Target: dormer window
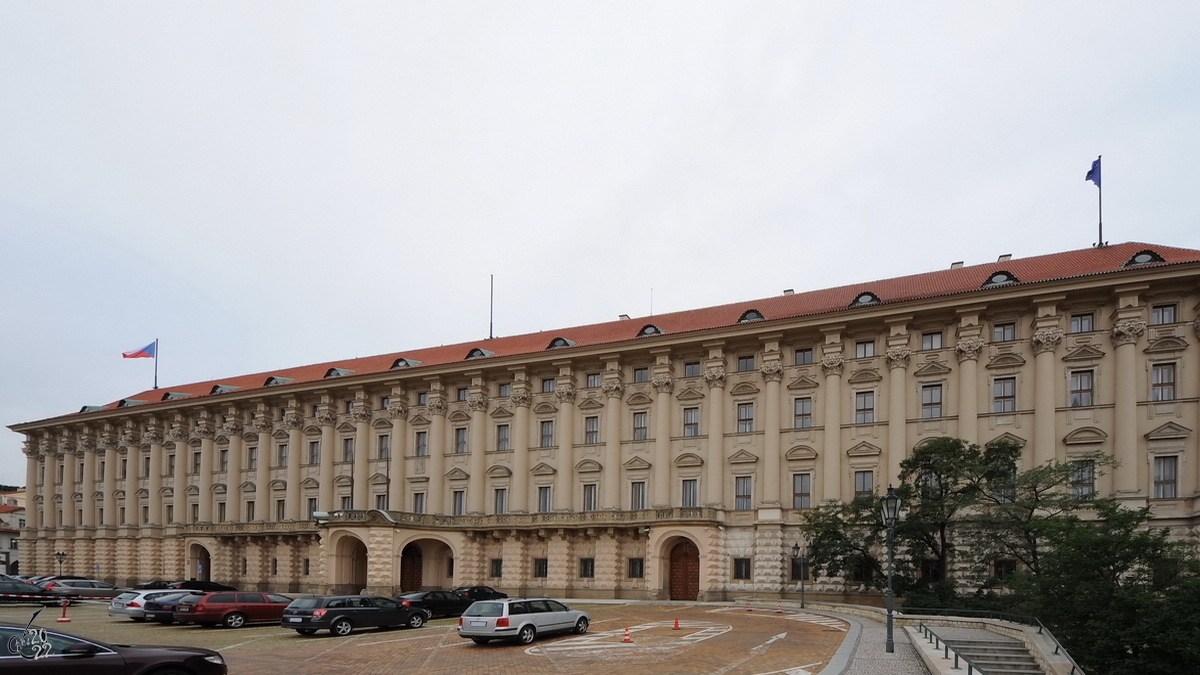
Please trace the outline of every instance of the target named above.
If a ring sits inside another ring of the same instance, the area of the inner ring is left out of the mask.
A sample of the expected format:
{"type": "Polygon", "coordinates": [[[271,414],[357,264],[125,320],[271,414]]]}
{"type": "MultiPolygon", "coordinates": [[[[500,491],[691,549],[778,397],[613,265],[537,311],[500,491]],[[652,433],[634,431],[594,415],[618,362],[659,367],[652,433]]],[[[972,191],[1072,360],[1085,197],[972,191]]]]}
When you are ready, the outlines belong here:
{"type": "Polygon", "coordinates": [[[850,305],[853,306],[864,306],[876,304],[879,304],[881,301],[877,295],[872,292],[867,291],[859,294],[850,305]]]}
{"type": "Polygon", "coordinates": [[[993,286],[1018,282],[1018,280],[1011,272],[1001,270],[994,273],[984,282],[983,287],[993,286]]]}
{"type": "Polygon", "coordinates": [[[123,408],[126,407],[130,407],[147,403],[143,400],[123,399],[118,402],[117,407],[123,408]]]}
{"type": "Polygon", "coordinates": [[[547,349],[556,349],[574,346],[576,343],[569,339],[562,337],[555,337],[548,346],[547,349]]]}
{"type": "Polygon", "coordinates": [[[165,392],[161,398],[160,401],[176,400],[186,398],[190,395],[186,393],[172,392],[165,392]]]}
{"type": "Polygon", "coordinates": [[[392,364],[391,369],[399,369],[413,367],[421,364],[421,361],[401,357],[396,359],[392,364]]]}
{"type": "Polygon", "coordinates": [[[765,319],[764,315],[757,310],[751,309],[743,313],[738,322],[739,323],[744,323],[763,320],[765,319]]]}
{"type": "Polygon", "coordinates": [[[637,337],[656,335],[660,335],[664,333],[660,328],[653,324],[647,324],[638,332],[637,337]]]}
{"type": "Polygon", "coordinates": [[[346,376],[354,373],[355,371],[349,369],[335,368],[331,368],[325,372],[324,378],[329,378],[346,376]]]}
{"type": "Polygon", "coordinates": [[[210,395],[229,393],[241,388],[237,386],[227,385],[214,385],[210,391],[210,395]]]}
{"type": "Polygon", "coordinates": [[[266,379],[264,386],[274,386],[289,383],[295,380],[294,378],[290,378],[278,376],[271,376],[266,379]]]}
{"type": "Polygon", "coordinates": [[[79,412],[82,413],[86,413],[98,411],[104,409],[104,406],[84,405],[86,406],[82,406],[79,412]]]}
{"type": "Polygon", "coordinates": [[[474,359],[485,358],[494,355],[494,352],[480,348],[472,348],[465,358],[468,359],[474,359]]]}
{"type": "Polygon", "coordinates": [[[1166,262],[1161,256],[1152,250],[1143,250],[1136,254],[1122,265],[1125,267],[1154,263],[1166,262]]]}

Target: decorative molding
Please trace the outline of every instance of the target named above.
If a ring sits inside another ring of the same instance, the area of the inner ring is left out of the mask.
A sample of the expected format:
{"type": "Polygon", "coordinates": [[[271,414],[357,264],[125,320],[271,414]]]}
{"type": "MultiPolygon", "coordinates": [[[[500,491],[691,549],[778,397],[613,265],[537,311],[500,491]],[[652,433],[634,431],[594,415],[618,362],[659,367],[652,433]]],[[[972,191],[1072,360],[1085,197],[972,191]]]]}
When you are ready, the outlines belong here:
{"type": "Polygon", "coordinates": [[[624,462],[622,466],[626,470],[643,470],[651,468],[651,463],[640,457],[634,457],[624,462]]]}
{"type": "Polygon", "coordinates": [[[673,390],[673,378],[668,374],[664,373],[660,373],[654,375],[651,379],[651,384],[657,393],[671,393],[673,390]]]}
{"type": "Polygon", "coordinates": [[[755,455],[744,449],[741,449],[728,457],[727,461],[732,464],[745,464],[758,462],[759,458],[755,455]]]}
{"type": "Polygon", "coordinates": [[[469,394],[467,401],[468,407],[472,413],[477,412],[485,412],[487,409],[489,401],[487,396],[478,392],[469,394]]]}
{"type": "Polygon", "coordinates": [[[715,366],[706,369],[703,374],[703,378],[710,388],[724,388],[726,373],[724,366],[715,366]]]}
{"type": "Polygon", "coordinates": [[[676,467],[698,467],[704,465],[704,461],[698,454],[687,452],[679,455],[673,462],[676,467]]]}
{"type": "Polygon", "coordinates": [[[393,401],[388,406],[386,410],[388,415],[393,419],[398,419],[402,420],[407,419],[409,412],[409,407],[406,403],[398,401],[393,401]]]}
{"type": "Polygon", "coordinates": [[[955,347],[956,356],[959,362],[970,360],[977,360],[984,346],[984,342],[978,338],[967,338],[958,341],[955,347]]]}
{"type": "Polygon", "coordinates": [[[918,378],[931,377],[936,377],[945,376],[953,371],[945,362],[939,361],[931,361],[923,364],[914,370],[913,376],[918,378]]]}
{"type": "Polygon", "coordinates": [[[1185,438],[1191,434],[1192,430],[1177,423],[1173,422],[1168,422],[1145,434],[1146,440],[1153,440],[1176,439],[1185,438]]]}
{"type": "Polygon", "coordinates": [[[638,392],[633,394],[626,400],[626,404],[630,406],[643,406],[652,404],[654,400],[645,394],[638,392]]]}
{"type": "Polygon", "coordinates": [[[602,467],[596,460],[590,459],[583,459],[574,466],[576,473],[594,473],[602,471],[602,467]]]}
{"type": "Polygon", "coordinates": [[[324,426],[329,426],[334,425],[337,421],[337,415],[332,410],[326,409],[322,409],[317,412],[315,418],[318,424],[324,426]]]}
{"type": "Polygon", "coordinates": [[[580,402],[576,407],[581,411],[588,411],[601,409],[605,406],[598,398],[592,397],[587,397],[580,402]]]}
{"type": "Polygon", "coordinates": [[[910,348],[906,347],[892,347],[887,350],[885,356],[888,369],[904,369],[908,367],[912,352],[910,348]]]}
{"type": "Polygon", "coordinates": [[[1089,426],[1079,428],[1070,432],[1063,437],[1063,443],[1067,445],[1073,445],[1096,444],[1101,443],[1108,438],[1108,434],[1098,427],[1089,426]]]}
{"type": "Polygon", "coordinates": [[[863,368],[854,372],[846,381],[850,384],[860,384],[877,382],[883,379],[876,368],[863,368]]]}
{"type": "Polygon", "coordinates": [[[1106,353],[1090,344],[1085,344],[1061,357],[1063,361],[1085,361],[1098,359],[1103,357],[1106,353]]]}
{"type": "Polygon", "coordinates": [[[881,454],[881,448],[867,442],[860,442],[860,443],[848,449],[845,454],[849,457],[858,457],[877,456],[881,454]]]}
{"type": "Polygon", "coordinates": [[[1026,360],[1018,354],[1014,353],[1005,353],[997,356],[990,360],[986,366],[989,369],[1012,368],[1022,366],[1026,364],[1026,360]]]}
{"type": "Polygon", "coordinates": [[[624,390],[624,385],[622,381],[618,379],[607,379],[603,381],[601,388],[606,397],[613,398],[622,398],[624,390]]]}
{"type": "Polygon", "coordinates": [[[1110,338],[1114,347],[1119,347],[1128,344],[1135,344],[1146,329],[1146,322],[1138,319],[1125,319],[1116,322],[1110,331],[1110,338]]]}
{"type": "Polygon", "coordinates": [[[532,401],[532,397],[529,391],[525,389],[514,389],[509,396],[510,400],[516,407],[529,407],[532,401]]]}
{"type": "Polygon", "coordinates": [[[263,415],[259,415],[252,420],[251,425],[257,433],[264,433],[269,434],[273,432],[274,428],[274,421],[263,415]]]}
{"type": "Polygon", "coordinates": [[[790,460],[815,460],[819,454],[811,447],[804,445],[799,445],[789,449],[785,455],[785,459],[790,460]]]}
{"type": "Polygon", "coordinates": [[[760,367],[760,371],[767,382],[777,382],[781,381],[784,369],[781,363],[776,360],[762,362],[760,367]]]}
{"type": "Polygon", "coordinates": [[[1064,334],[1062,330],[1058,328],[1042,328],[1035,331],[1030,340],[1035,355],[1045,352],[1053,352],[1063,340],[1064,334]]]}
{"type": "Polygon", "coordinates": [[[1148,354],[1153,353],[1160,353],[1181,351],[1189,347],[1187,342],[1183,337],[1167,336],[1158,339],[1151,342],[1149,346],[1143,351],[1148,354]]]}
{"type": "Polygon", "coordinates": [[[565,404],[569,404],[575,401],[577,393],[575,386],[569,383],[562,383],[556,385],[554,394],[560,403],[565,404]]]}
{"type": "Polygon", "coordinates": [[[536,414],[550,414],[555,413],[559,410],[556,406],[549,402],[542,402],[533,407],[533,412],[536,414]]]}
{"type": "Polygon", "coordinates": [[[427,410],[431,415],[438,416],[445,416],[447,411],[447,404],[445,400],[439,397],[435,398],[431,397],[426,406],[427,410]]]}
{"type": "Polygon", "coordinates": [[[676,399],[682,401],[691,401],[703,399],[705,396],[704,392],[691,386],[687,386],[680,392],[676,395],[676,399]]]}
{"type": "Polygon", "coordinates": [[[732,396],[742,396],[759,394],[760,390],[752,384],[748,382],[740,382],[732,387],[728,393],[732,396]]]}
{"type": "Polygon", "coordinates": [[[845,360],[843,356],[839,354],[829,354],[822,358],[820,364],[823,371],[826,377],[833,376],[841,376],[843,371],[845,360]]]}
{"type": "Polygon", "coordinates": [[[820,386],[819,382],[813,379],[804,373],[800,373],[785,387],[789,390],[798,390],[813,389],[820,386]]]}

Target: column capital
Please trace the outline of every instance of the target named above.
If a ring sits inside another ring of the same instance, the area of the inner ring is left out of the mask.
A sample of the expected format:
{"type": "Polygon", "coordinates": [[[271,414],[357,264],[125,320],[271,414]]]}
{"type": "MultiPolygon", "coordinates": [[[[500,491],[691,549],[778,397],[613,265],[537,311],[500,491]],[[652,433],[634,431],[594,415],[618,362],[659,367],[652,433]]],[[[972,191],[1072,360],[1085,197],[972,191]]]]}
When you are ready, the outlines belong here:
{"type": "Polygon", "coordinates": [[[576,389],[574,385],[569,383],[558,383],[555,388],[554,394],[558,401],[561,403],[567,404],[574,403],[576,396],[576,389]]]}
{"type": "Polygon", "coordinates": [[[337,416],[333,411],[326,407],[322,407],[315,416],[317,423],[323,426],[332,426],[336,424],[337,420],[337,416]]]}
{"type": "Polygon", "coordinates": [[[969,360],[977,360],[984,346],[983,340],[976,338],[966,338],[958,341],[955,348],[956,357],[960,363],[969,360]]]}
{"type": "Polygon", "coordinates": [[[399,419],[403,420],[408,418],[409,412],[409,407],[406,402],[398,401],[393,401],[388,405],[387,410],[388,415],[394,420],[399,419]]]}
{"type": "Polygon", "coordinates": [[[270,434],[274,429],[274,422],[264,414],[260,414],[252,420],[251,425],[255,430],[257,432],[261,434],[264,433],[270,434]]]}
{"type": "Polygon", "coordinates": [[[783,371],[782,363],[778,360],[772,360],[761,363],[760,371],[764,378],[768,382],[778,382],[782,379],[783,371]]]}
{"type": "MultiPolygon", "coordinates": [[[[470,393],[467,400],[468,408],[473,412],[486,412],[489,403],[487,396],[482,393],[470,393]]],[[[574,388],[571,386],[572,396],[574,392],[574,388]]]]}
{"type": "Polygon", "coordinates": [[[822,357],[820,364],[823,371],[826,376],[841,376],[842,374],[845,360],[843,356],[839,354],[829,354],[822,357]]]}
{"type": "Polygon", "coordinates": [[[519,388],[514,386],[513,390],[510,395],[510,401],[517,407],[522,407],[527,408],[531,405],[532,397],[528,389],[523,387],[519,388]]]}
{"type": "Polygon", "coordinates": [[[1053,352],[1063,340],[1064,334],[1062,330],[1058,328],[1039,328],[1031,338],[1031,342],[1035,355],[1045,352],[1053,352]]]}
{"type": "Polygon", "coordinates": [[[615,378],[611,378],[603,381],[601,389],[608,398],[620,398],[623,396],[624,386],[623,382],[619,379],[615,378]]]}
{"type": "Polygon", "coordinates": [[[908,347],[892,347],[887,350],[885,355],[887,364],[890,369],[907,369],[912,352],[908,347]]]}
{"type": "Polygon", "coordinates": [[[705,382],[713,389],[723,389],[725,384],[726,371],[723,366],[714,366],[706,369],[703,375],[705,382]]]}
{"type": "Polygon", "coordinates": [[[431,415],[438,416],[445,416],[448,407],[446,401],[440,397],[433,397],[431,396],[426,405],[427,410],[431,415]]]}
{"type": "Polygon", "coordinates": [[[244,427],[241,421],[235,418],[232,418],[223,423],[222,430],[226,435],[233,436],[239,436],[244,432],[244,427]]]}
{"type": "Polygon", "coordinates": [[[1200,337],[1200,318],[1196,318],[1192,323],[1193,328],[1194,332],[1199,339],[1200,337]]]}
{"type": "Polygon", "coordinates": [[[663,373],[655,374],[651,379],[651,383],[657,393],[671,393],[673,389],[673,379],[669,374],[663,373]]]}
{"type": "Polygon", "coordinates": [[[351,417],[355,423],[369,423],[373,416],[373,414],[368,406],[367,402],[363,400],[358,400],[351,411],[351,417]]]}
{"type": "Polygon", "coordinates": [[[163,441],[163,435],[158,429],[152,428],[146,430],[142,437],[143,441],[148,444],[153,445],[161,444],[163,441]]]}
{"type": "Polygon", "coordinates": [[[1116,322],[1110,331],[1110,338],[1115,348],[1128,344],[1134,344],[1145,331],[1147,326],[1146,322],[1139,319],[1125,319],[1116,322]]]}
{"type": "Polygon", "coordinates": [[[303,425],[303,419],[299,413],[294,410],[291,410],[284,415],[282,422],[283,427],[289,430],[295,430],[300,429],[303,425]]]}

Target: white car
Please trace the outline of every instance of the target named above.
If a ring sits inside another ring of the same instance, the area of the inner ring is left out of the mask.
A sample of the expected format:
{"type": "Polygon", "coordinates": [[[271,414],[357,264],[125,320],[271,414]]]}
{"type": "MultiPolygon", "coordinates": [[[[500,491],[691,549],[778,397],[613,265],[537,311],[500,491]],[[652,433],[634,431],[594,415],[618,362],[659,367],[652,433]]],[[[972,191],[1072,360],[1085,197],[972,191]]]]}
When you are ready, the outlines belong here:
{"type": "Polygon", "coordinates": [[[474,602],[460,617],[458,631],[460,637],[472,639],[476,644],[485,644],[493,639],[514,640],[521,644],[530,644],[538,634],[570,632],[581,635],[587,632],[591,617],[585,612],[571,609],[559,601],[546,598],[505,598],[501,599],[474,602]]]}
{"type": "Polygon", "coordinates": [[[135,621],[145,621],[145,602],[167,595],[179,594],[180,591],[172,589],[157,589],[154,590],[127,591],[113,598],[108,608],[108,616],[119,618],[129,618],[135,621]]]}

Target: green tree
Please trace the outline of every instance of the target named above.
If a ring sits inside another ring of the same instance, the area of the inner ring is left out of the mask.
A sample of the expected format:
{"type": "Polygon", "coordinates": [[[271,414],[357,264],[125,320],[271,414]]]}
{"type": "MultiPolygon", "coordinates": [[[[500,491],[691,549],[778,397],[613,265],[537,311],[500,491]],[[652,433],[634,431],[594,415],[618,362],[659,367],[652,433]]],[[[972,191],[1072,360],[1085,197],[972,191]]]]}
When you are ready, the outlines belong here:
{"type": "Polygon", "coordinates": [[[809,543],[809,566],[814,576],[841,577],[848,580],[859,579],[865,587],[878,589],[883,587],[883,566],[876,554],[883,545],[885,532],[880,521],[877,500],[871,497],[859,497],[849,502],[830,501],[803,513],[801,529],[809,543]]]}

